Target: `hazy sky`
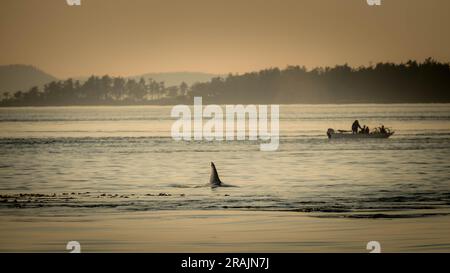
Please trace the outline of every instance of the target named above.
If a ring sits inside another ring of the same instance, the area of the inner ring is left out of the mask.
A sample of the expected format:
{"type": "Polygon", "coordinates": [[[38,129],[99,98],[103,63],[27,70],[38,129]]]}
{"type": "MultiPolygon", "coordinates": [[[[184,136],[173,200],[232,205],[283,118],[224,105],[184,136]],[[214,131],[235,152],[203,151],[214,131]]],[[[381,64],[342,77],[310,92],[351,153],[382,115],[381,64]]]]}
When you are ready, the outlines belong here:
{"type": "Polygon", "coordinates": [[[92,74],[131,75],[149,72],[198,71],[215,73],[242,72],[277,66],[284,67],[289,64],[311,67],[348,63],[355,66],[368,64],[372,61],[405,61],[411,58],[422,60],[429,55],[441,61],[450,61],[450,0],[382,0],[382,5],[378,7],[367,6],[366,0],[159,0],[82,0],[82,7],[69,7],[64,0],[1,0],[0,5],[0,64],[32,64],[58,77],[78,76],[92,74]]]}

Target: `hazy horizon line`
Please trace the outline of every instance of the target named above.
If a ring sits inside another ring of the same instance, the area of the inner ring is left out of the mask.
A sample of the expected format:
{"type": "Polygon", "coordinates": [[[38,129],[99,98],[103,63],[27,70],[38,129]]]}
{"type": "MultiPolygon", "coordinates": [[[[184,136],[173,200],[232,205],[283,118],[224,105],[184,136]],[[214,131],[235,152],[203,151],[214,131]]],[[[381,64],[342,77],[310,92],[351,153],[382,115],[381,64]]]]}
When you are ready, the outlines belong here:
{"type": "Polygon", "coordinates": [[[347,62],[343,63],[337,63],[332,66],[326,65],[310,66],[298,64],[286,64],[284,67],[275,65],[273,66],[268,66],[261,68],[256,68],[251,70],[236,72],[230,72],[218,73],[203,71],[178,70],[168,71],[162,71],[154,72],[156,71],[145,72],[134,74],[124,75],[113,73],[89,73],[82,75],[74,75],[65,77],[61,77],[57,76],[52,72],[34,64],[17,63],[7,64],[0,64],[0,66],[27,66],[32,67],[58,79],[58,80],[62,80],[80,78],[88,78],[92,76],[104,76],[106,75],[114,77],[121,77],[125,78],[138,77],[147,74],[165,74],[188,73],[206,74],[213,75],[220,77],[230,75],[240,75],[257,72],[274,68],[283,69],[290,67],[298,67],[305,68],[307,72],[316,69],[330,68],[338,66],[347,66],[353,69],[373,67],[373,65],[380,63],[390,63],[398,65],[401,64],[405,64],[409,61],[414,61],[418,63],[426,62],[427,58],[443,64],[450,64],[450,59],[445,60],[441,60],[431,56],[421,59],[408,58],[407,60],[397,61],[370,61],[366,64],[356,65],[352,65],[347,62]]]}

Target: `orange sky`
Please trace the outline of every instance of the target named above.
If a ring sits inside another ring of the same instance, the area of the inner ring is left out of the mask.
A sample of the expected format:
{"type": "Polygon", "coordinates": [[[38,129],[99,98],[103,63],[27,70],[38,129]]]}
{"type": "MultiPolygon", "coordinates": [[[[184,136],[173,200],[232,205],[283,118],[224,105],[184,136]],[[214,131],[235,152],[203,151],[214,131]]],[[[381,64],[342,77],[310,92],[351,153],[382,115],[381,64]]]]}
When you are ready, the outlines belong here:
{"type": "Polygon", "coordinates": [[[348,63],[355,66],[368,64],[372,61],[405,61],[411,58],[422,60],[428,56],[444,61],[450,61],[450,0],[383,0],[380,7],[369,7],[364,0],[107,0],[82,0],[82,7],[69,7],[64,0],[1,0],[0,5],[0,64],[32,64],[58,77],[78,76],[91,74],[132,75],[149,72],[196,71],[216,73],[243,72],[276,66],[283,67],[289,64],[302,65],[309,67],[348,63]]]}

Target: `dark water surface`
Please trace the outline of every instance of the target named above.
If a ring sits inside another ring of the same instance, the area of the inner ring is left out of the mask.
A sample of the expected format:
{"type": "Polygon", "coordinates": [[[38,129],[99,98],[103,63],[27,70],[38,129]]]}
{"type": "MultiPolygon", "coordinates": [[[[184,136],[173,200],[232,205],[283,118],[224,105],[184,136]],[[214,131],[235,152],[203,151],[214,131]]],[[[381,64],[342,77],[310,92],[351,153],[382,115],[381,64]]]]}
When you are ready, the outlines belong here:
{"type": "Polygon", "coordinates": [[[170,117],[171,106],[6,108],[0,109],[0,214],[73,215],[127,211],[176,210],[218,210],[295,211],[312,212],[321,217],[383,218],[420,217],[447,214],[450,204],[450,104],[365,105],[280,105],[280,146],[277,152],[260,152],[258,143],[250,141],[215,142],[176,142],[169,136],[173,121],[170,117]],[[391,139],[352,140],[328,140],[325,133],[328,128],[348,129],[355,118],[372,128],[382,123],[397,131],[391,139]],[[210,160],[215,162],[222,180],[237,187],[211,189],[207,186],[210,160]]]}

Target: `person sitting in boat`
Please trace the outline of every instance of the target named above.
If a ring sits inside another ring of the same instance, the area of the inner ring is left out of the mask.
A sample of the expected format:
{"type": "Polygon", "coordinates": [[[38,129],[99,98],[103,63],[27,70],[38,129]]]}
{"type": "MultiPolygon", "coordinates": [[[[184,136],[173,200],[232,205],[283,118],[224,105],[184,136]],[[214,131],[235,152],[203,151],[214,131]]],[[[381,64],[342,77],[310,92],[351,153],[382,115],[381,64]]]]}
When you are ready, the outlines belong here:
{"type": "Polygon", "coordinates": [[[368,126],[366,126],[365,130],[365,134],[369,134],[370,132],[370,130],[368,126]]]}
{"type": "Polygon", "coordinates": [[[362,130],[361,128],[360,134],[365,134],[366,132],[366,125],[363,125],[362,130]]]}
{"type": "Polygon", "coordinates": [[[361,129],[363,128],[361,127],[358,120],[355,120],[353,124],[352,125],[352,133],[358,133],[358,128],[361,129]]]}
{"type": "Polygon", "coordinates": [[[387,132],[383,124],[380,128],[380,133],[385,134],[387,134],[387,132]]]}

